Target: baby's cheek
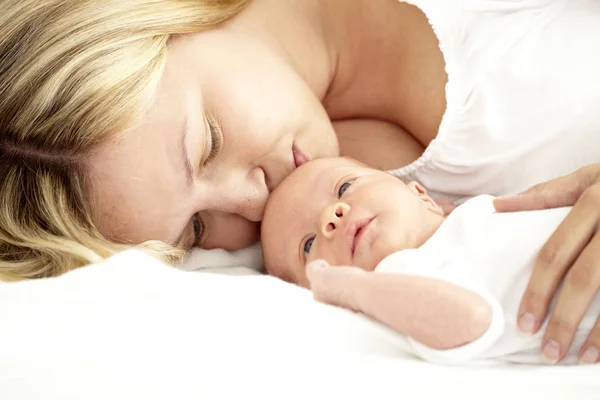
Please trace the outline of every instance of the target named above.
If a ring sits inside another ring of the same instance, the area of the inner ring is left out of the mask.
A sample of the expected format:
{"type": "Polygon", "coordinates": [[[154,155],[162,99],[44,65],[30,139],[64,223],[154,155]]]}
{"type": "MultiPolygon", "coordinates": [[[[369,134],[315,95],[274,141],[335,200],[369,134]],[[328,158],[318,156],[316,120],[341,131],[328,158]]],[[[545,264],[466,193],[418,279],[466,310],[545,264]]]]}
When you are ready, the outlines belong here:
{"type": "Polygon", "coordinates": [[[346,265],[347,261],[343,260],[341,256],[335,252],[334,246],[326,246],[320,245],[317,242],[315,247],[315,243],[307,260],[307,262],[320,259],[327,261],[331,265],[346,265]]]}

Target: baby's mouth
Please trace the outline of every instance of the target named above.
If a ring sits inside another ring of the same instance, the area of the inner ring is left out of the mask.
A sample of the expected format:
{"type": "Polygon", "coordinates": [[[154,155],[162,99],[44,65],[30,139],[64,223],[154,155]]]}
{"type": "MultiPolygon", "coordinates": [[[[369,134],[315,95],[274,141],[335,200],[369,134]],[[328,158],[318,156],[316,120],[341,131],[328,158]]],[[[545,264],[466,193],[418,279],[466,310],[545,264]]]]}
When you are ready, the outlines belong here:
{"type": "Polygon", "coordinates": [[[345,239],[349,246],[352,257],[353,257],[356,249],[361,239],[368,228],[369,225],[375,217],[369,217],[352,221],[345,230],[345,239]]]}

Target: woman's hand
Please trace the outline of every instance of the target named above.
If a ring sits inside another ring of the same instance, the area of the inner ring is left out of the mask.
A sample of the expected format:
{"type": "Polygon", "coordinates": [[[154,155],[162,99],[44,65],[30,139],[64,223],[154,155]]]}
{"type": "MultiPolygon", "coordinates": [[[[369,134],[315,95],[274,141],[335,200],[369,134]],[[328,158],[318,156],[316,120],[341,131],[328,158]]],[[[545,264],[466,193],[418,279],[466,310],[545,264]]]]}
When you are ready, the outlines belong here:
{"type": "MultiPolygon", "coordinates": [[[[560,283],[564,282],[545,333],[542,352],[549,361],[556,362],[561,359],[571,345],[576,331],[586,311],[600,288],[600,164],[596,164],[581,169],[571,174],[533,187],[520,195],[495,199],[495,207],[498,212],[506,212],[545,209],[566,206],[573,206],[572,210],[540,251],[530,280],[520,305],[518,324],[521,330],[527,333],[534,333],[538,331],[548,313],[548,309],[560,283]]],[[[595,363],[600,361],[600,318],[579,353],[580,361],[586,363],[595,363]]]]}

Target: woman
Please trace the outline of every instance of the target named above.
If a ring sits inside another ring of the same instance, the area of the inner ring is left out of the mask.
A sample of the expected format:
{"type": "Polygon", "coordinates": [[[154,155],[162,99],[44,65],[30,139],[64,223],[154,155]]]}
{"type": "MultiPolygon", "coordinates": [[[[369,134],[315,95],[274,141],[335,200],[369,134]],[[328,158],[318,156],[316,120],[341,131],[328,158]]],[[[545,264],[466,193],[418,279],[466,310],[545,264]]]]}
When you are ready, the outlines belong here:
{"type": "MultiPolygon", "coordinates": [[[[140,243],[150,251],[173,260],[190,247],[238,249],[256,241],[266,197],[293,168],[309,160],[341,153],[426,184],[433,194],[459,200],[481,193],[510,194],[600,160],[597,72],[600,62],[592,47],[600,35],[599,13],[592,0],[567,2],[550,0],[437,2],[415,1],[417,6],[393,0],[289,0],[167,0],[77,1],[4,0],[0,20],[0,102],[1,156],[0,263],[5,280],[52,276],[107,256],[129,245],[140,243]]],[[[538,329],[543,307],[535,314],[525,308],[522,314],[538,329]]],[[[579,313],[587,307],[583,302],[564,306],[579,313]]],[[[591,280],[586,287],[595,292],[599,283],[591,280]]],[[[545,298],[550,298],[556,288],[547,287],[545,298]]],[[[599,275],[597,265],[588,270],[599,275]]]]}

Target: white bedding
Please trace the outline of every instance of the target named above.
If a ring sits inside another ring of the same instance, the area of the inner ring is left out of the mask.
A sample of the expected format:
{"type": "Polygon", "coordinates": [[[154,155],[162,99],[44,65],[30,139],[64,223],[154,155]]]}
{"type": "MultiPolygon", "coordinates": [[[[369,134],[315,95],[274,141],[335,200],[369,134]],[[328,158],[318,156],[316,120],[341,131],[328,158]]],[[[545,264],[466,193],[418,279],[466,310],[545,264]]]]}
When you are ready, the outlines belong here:
{"type": "Polygon", "coordinates": [[[193,271],[210,272],[228,275],[257,275],[264,271],[262,252],[259,242],[255,244],[240,250],[229,252],[222,249],[217,249],[207,250],[196,248],[189,252],[184,261],[178,268],[185,271],[193,271]]]}
{"type": "Polygon", "coordinates": [[[364,317],[314,302],[309,292],[266,276],[227,276],[179,271],[165,266],[139,252],[129,251],[100,264],[72,272],[60,278],[0,285],[0,399],[122,399],[307,398],[482,399],[600,399],[600,367],[522,367],[499,365],[475,368],[441,367],[413,359],[403,353],[398,336],[364,317]]]}

